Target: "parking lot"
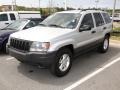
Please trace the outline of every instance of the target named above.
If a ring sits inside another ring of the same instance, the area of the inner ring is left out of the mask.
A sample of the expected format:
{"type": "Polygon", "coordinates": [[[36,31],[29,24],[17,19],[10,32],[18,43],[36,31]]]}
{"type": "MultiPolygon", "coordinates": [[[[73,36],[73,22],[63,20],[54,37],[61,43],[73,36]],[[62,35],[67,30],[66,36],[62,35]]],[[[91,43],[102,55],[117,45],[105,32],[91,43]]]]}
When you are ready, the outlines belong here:
{"type": "Polygon", "coordinates": [[[72,89],[77,90],[119,90],[120,88],[120,77],[119,79],[120,73],[119,69],[120,67],[120,62],[118,59],[116,62],[113,61],[120,58],[120,43],[116,42],[111,42],[110,44],[110,48],[108,52],[104,54],[99,54],[99,53],[95,51],[91,51],[81,56],[77,57],[73,63],[72,69],[71,70],[69,74],[62,78],[59,78],[52,75],[51,74],[48,69],[42,69],[38,67],[22,64],[12,57],[9,56],[1,53],[0,56],[0,90],[65,90],[63,89],[68,90],[72,89]],[[113,64],[109,65],[109,67],[103,69],[102,68],[106,65],[112,62],[113,62],[114,62],[113,64]],[[101,69],[102,69],[100,72],[96,73],[93,72],[96,72],[101,69]]]}

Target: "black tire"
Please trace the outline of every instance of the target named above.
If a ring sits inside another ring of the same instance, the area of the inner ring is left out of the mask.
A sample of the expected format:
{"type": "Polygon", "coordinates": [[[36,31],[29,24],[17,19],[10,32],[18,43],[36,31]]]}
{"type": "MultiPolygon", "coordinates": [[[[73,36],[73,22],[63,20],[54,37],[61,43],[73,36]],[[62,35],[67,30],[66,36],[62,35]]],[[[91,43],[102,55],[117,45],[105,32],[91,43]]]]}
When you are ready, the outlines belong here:
{"type": "Polygon", "coordinates": [[[106,35],[102,43],[98,48],[98,52],[102,53],[106,53],[108,51],[109,47],[109,38],[111,38],[107,35],[106,35]],[[106,47],[105,44],[105,43],[107,43],[106,47]]]}
{"type": "Polygon", "coordinates": [[[6,45],[8,41],[7,39],[6,42],[5,40],[2,46],[2,50],[4,53],[8,53],[6,51],[6,45]]]}
{"type": "Polygon", "coordinates": [[[54,63],[52,64],[50,69],[52,74],[58,77],[62,77],[66,75],[69,71],[71,69],[72,63],[72,54],[71,50],[67,48],[62,48],[64,49],[59,50],[57,54],[56,53],[56,57],[54,63]],[[70,62],[68,67],[65,71],[61,71],[60,68],[60,58],[64,55],[66,55],[64,54],[69,55],[69,60],[70,58],[69,62],[70,62]]]}

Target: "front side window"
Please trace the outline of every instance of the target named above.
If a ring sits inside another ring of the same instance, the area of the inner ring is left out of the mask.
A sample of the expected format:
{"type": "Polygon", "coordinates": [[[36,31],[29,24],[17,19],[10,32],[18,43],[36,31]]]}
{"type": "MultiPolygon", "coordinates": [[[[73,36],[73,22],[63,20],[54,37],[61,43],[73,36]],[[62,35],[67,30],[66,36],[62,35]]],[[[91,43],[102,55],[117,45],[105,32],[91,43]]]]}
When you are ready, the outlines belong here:
{"type": "Polygon", "coordinates": [[[111,20],[108,14],[106,13],[102,13],[106,23],[110,23],[111,21],[111,20]]]}
{"type": "Polygon", "coordinates": [[[1,14],[0,17],[0,21],[8,21],[8,17],[7,14],[1,14]]]}
{"type": "Polygon", "coordinates": [[[14,14],[10,14],[11,21],[12,20],[16,20],[15,15],[14,14]]]}
{"type": "Polygon", "coordinates": [[[80,27],[82,27],[86,25],[88,25],[92,28],[94,28],[94,23],[93,22],[92,15],[90,14],[86,14],[83,19],[80,27]]]}
{"type": "Polygon", "coordinates": [[[39,24],[42,25],[51,27],[55,27],[66,28],[72,29],[76,27],[79,21],[81,15],[78,13],[59,13],[52,15],[47,18],[42,22],[39,24]]]}
{"type": "Polygon", "coordinates": [[[104,21],[100,13],[93,13],[95,19],[96,25],[96,27],[104,25],[104,21]]]}

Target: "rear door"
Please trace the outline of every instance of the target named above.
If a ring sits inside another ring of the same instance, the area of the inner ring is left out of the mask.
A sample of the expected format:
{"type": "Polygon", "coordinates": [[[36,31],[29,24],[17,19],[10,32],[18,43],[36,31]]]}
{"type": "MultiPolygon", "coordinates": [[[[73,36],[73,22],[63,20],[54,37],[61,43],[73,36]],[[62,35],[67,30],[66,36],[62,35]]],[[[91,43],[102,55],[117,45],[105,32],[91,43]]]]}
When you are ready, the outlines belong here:
{"type": "Polygon", "coordinates": [[[10,23],[9,20],[8,14],[7,13],[5,14],[0,14],[0,29],[4,28],[5,27],[10,23]]]}
{"type": "Polygon", "coordinates": [[[109,15],[107,14],[109,13],[102,13],[104,19],[106,24],[105,23],[104,29],[109,32],[112,30],[112,23],[109,15]]]}
{"type": "Polygon", "coordinates": [[[94,33],[94,37],[93,35],[94,40],[98,41],[102,39],[103,39],[104,35],[103,33],[106,28],[105,27],[105,23],[103,18],[101,14],[101,13],[96,12],[98,13],[93,13],[93,15],[95,23],[95,29],[96,27],[95,31],[96,29],[96,33],[94,33]]]}
{"type": "Polygon", "coordinates": [[[15,21],[16,19],[15,14],[13,13],[9,13],[9,17],[10,19],[9,23],[11,23],[15,21]]]}

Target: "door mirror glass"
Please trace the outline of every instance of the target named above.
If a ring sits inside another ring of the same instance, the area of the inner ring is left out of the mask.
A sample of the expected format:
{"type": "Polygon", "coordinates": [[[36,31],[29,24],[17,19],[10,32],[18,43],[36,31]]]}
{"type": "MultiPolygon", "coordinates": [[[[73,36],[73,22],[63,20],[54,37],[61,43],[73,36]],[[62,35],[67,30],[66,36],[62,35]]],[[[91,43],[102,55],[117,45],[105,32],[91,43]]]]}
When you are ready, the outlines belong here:
{"type": "Polygon", "coordinates": [[[86,31],[91,30],[92,27],[89,25],[83,25],[81,26],[79,31],[81,32],[82,31],[86,31]]]}

